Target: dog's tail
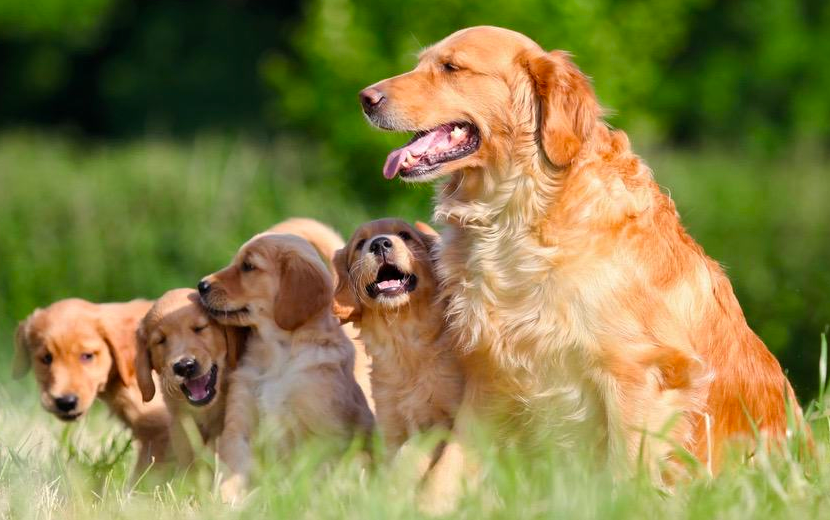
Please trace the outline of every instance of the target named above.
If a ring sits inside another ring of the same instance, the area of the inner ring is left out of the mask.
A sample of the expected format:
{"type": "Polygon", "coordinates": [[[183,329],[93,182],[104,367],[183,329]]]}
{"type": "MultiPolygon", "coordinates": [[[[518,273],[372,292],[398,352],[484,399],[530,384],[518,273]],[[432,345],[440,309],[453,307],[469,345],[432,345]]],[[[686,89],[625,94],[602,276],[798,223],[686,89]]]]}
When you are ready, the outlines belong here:
{"type": "Polygon", "coordinates": [[[334,275],[335,271],[332,261],[335,253],[338,249],[343,248],[345,244],[343,238],[334,230],[330,227],[316,220],[308,218],[291,218],[274,225],[267,232],[283,234],[292,234],[303,238],[309,242],[316,250],[325,263],[330,272],[334,275]]]}

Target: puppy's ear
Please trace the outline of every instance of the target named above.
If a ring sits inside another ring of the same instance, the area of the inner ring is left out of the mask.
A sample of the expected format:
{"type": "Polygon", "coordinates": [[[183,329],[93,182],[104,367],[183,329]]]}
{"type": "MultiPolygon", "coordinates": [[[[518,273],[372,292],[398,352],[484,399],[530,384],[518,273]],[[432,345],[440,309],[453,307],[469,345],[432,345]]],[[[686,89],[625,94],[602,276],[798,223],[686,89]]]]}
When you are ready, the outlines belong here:
{"type": "Polygon", "coordinates": [[[141,392],[143,401],[148,402],[153,399],[155,392],[155,384],[152,375],[152,363],[146,328],[145,320],[142,320],[137,329],[135,334],[136,340],[135,365],[135,371],[138,385],[141,392]]]}
{"type": "Polygon", "coordinates": [[[137,340],[136,333],[139,317],[127,313],[102,309],[98,316],[98,327],[99,333],[108,346],[119,376],[125,387],[136,383],[136,369],[135,365],[137,340]]]}
{"type": "Polygon", "coordinates": [[[536,93],[541,101],[541,120],[539,130],[539,135],[545,155],[553,165],[560,168],[570,165],[592,133],[601,115],[601,110],[589,80],[573,63],[567,53],[555,50],[549,53],[537,51],[528,51],[523,57],[536,93]]]}
{"type": "Polygon", "coordinates": [[[415,221],[414,227],[423,234],[428,235],[439,236],[439,233],[431,226],[427,223],[420,221],[415,221]]]}
{"type": "Polygon", "coordinates": [[[19,323],[15,333],[15,347],[12,365],[12,375],[14,379],[20,379],[28,372],[31,366],[31,352],[30,354],[31,343],[30,334],[31,322],[34,317],[41,310],[37,309],[26,319],[19,323]]]}
{"type": "Polygon", "coordinates": [[[315,314],[331,304],[333,292],[331,277],[320,261],[315,262],[293,252],[283,256],[279,291],[274,306],[274,318],[277,325],[281,328],[287,330],[294,330],[303,324],[315,314]]]}
{"type": "Polygon", "coordinates": [[[341,320],[341,323],[350,322],[356,322],[360,320],[362,309],[357,297],[352,287],[347,265],[347,259],[348,253],[347,249],[343,248],[335,252],[333,260],[337,281],[332,306],[334,314],[341,320]]]}
{"type": "Polygon", "coordinates": [[[248,328],[222,326],[226,344],[226,357],[228,365],[231,369],[235,369],[244,352],[245,347],[249,330],[248,328]]]}
{"type": "Polygon", "coordinates": [[[439,233],[433,228],[430,225],[420,221],[416,221],[414,227],[419,233],[421,239],[425,244],[431,255],[435,254],[441,238],[439,233]]]}

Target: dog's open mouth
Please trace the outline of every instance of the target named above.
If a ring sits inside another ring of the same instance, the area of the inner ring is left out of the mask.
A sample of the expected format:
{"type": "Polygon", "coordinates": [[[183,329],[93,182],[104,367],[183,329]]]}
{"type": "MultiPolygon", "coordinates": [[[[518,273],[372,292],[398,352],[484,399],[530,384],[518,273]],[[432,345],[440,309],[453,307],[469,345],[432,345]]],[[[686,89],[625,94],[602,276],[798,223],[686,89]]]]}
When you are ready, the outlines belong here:
{"type": "Polygon", "coordinates": [[[55,414],[58,419],[65,422],[71,422],[76,420],[82,416],[84,412],[73,412],[65,413],[59,412],[55,414]]]}
{"type": "Polygon", "coordinates": [[[426,174],[438,168],[441,164],[465,157],[473,153],[479,148],[481,141],[477,126],[463,121],[441,125],[431,130],[416,132],[408,144],[393,151],[388,155],[383,169],[384,177],[392,180],[399,172],[402,177],[414,177],[426,174]]]}
{"type": "Polygon", "coordinates": [[[207,404],[212,401],[216,394],[215,384],[216,386],[218,368],[216,364],[213,364],[210,370],[201,376],[190,379],[181,384],[182,391],[190,403],[195,406],[202,406],[207,404]]]}
{"type": "Polygon", "coordinates": [[[384,264],[378,271],[375,281],[368,285],[366,289],[369,296],[374,299],[383,296],[391,297],[410,292],[414,290],[417,284],[417,277],[413,274],[401,272],[396,266],[390,264],[384,264]]]}

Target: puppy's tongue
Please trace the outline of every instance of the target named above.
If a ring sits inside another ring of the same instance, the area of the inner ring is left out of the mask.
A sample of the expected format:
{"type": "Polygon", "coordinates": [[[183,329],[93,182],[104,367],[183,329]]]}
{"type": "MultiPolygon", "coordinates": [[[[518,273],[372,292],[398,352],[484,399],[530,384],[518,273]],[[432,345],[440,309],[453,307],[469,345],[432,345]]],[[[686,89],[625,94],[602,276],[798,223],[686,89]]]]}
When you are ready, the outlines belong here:
{"type": "Polygon", "coordinates": [[[195,401],[199,401],[207,397],[209,391],[208,387],[211,375],[210,370],[206,374],[195,379],[190,380],[184,383],[190,394],[191,399],[195,401]]]}
{"type": "Polygon", "coordinates": [[[453,129],[451,125],[442,125],[408,144],[389,153],[383,168],[383,174],[386,179],[391,179],[395,177],[405,163],[409,166],[416,164],[418,159],[432,148],[438,147],[440,145],[448,146],[452,140],[451,135],[453,129]]]}

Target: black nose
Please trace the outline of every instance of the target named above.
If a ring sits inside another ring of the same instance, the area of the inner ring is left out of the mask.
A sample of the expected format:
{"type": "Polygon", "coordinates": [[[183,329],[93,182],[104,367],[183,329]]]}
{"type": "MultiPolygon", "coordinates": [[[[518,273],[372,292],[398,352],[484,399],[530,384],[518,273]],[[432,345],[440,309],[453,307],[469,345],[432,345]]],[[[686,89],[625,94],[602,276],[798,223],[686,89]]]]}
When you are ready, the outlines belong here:
{"type": "Polygon", "coordinates": [[[192,358],[183,358],[172,365],[173,372],[177,375],[181,377],[188,378],[193,376],[196,372],[198,368],[198,363],[192,358]]]}
{"type": "Polygon", "coordinates": [[[210,292],[211,287],[210,283],[205,280],[202,280],[198,283],[197,288],[200,295],[204,296],[210,292]]]}
{"type": "Polygon", "coordinates": [[[55,398],[54,399],[55,404],[58,410],[64,412],[69,412],[75,409],[78,401],[78,397],[73,394],[68,394],[63,396],[55,398]]]}
{"type": "Polygon", "coordinates": [[[368,114],[378,109],[382,105],[386,98],[382,92],[375,88],[370,87],[361,91],[359,95],[362,107],[365,113],[368,114]]]}
{"type": "Polygon", "coordinates": [[[373,240],[370,244],[369,251],[377,255],[385,253],[391,250],[393,246],[391,239],[384,237],[378,237],[373,240]]]}

